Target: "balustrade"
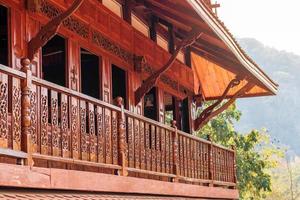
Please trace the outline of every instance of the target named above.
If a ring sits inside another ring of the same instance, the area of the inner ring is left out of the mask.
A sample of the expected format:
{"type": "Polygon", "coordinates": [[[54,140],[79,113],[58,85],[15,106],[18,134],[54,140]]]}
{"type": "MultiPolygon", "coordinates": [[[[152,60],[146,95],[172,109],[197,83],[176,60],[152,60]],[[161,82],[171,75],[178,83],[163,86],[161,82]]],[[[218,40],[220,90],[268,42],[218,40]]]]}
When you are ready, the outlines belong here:
{"type": "Polygon", "coordinates": [[[38,165],[38,160],[93,167],[104,169],[109,169],[111,173],[123,176],[131,176],[168,181],[206,185],[222,185],[234,187],[236,183],[235,150],[225,148],[178,130],[174,121],[171,127],[130,112],[124,109],[121,98],[116,98],[116,106],[101,101],[83,94],[31,76],[27,60],[22,60],[23,70],[19,71],[0,65],[0,146],[2,154],[9,155],[3,150],[9,150],[13,151],[12,157],[18,158],[18,153],[26,153],[26,164],[33,166],[38,165]]]}

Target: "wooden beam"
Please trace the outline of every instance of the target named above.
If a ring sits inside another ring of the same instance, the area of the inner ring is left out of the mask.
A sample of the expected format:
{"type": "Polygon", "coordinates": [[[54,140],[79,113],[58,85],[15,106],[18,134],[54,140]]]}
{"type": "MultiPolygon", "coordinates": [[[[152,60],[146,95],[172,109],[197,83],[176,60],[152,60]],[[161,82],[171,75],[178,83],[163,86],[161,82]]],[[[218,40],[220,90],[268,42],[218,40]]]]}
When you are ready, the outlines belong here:
{"type": "Polygon", "coordinates": [[[34,38],[32,38],[28,44],[28,58],[31,62],[33,59],[35,54],[38,50],[40,48],[48,42],[57,32],[63,21],[69,17],[80,7],[84,0],[75,0],[69,9],[68,9],[51,20],[44,26],[41,29],[34,38]]]}
{"type": "MultiPolygon", "coordinates": [[[[254,84],[250,82],[247,83],[247,84],[234,94],[232,98],[231,98],[224,104],[221,107],[214,111],[213,110],[216,106],[220,105],[220,104],[223,100],[222,101],[218,101],[214,104],[206,109],[203,112],[204,114],[201,113],[199,118],[196,119],[194,123],[195,123],[195,130],[197,131],[201,129],[205,125],[213,118],[225,111],[228,107],[234,103],[236,99],[242,96],[254,87],[254,84]],[[215,105],[216,103],[217,103],[217,105],[215,105]]],[[[223,95],[220,99],[224,99],[223,95]]]]}
{"type": "Polygon", "coordinates": [[[194,29],[189,35],[189,36],[180,43],[173,54],[166,64],[152,75],[148,78],[146,80],[135,92],[135,105],[137,105],[147,92],[149,92],[157,83],[159,79],[172,65],[175,61],[180,51],[185,48],[192,45],[202,34],[198,29],[194,29]]]}

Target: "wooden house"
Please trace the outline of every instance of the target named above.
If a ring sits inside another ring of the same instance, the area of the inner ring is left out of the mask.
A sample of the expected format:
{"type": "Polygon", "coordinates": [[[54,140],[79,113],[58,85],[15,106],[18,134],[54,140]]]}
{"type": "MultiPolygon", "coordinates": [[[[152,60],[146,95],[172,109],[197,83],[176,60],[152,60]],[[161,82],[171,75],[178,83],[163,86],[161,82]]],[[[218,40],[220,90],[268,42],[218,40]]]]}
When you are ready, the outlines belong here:
{"type": "Polygon", "coordinates": [[[216,15],[214,10],[219,6],[207,0],[0,0],[0,181],[0,198],[7,199],[189,199],[238,199],[235,159],[235,151],[221,146],[211,141],[198,138],[192,134],[201,128],[211,119],[223,111],[238,98],[275,95],[278,87],[246,54],[216,15]],[[195,111],[204,101],[215,100],[214,104],[197,116],[195,111]]]}

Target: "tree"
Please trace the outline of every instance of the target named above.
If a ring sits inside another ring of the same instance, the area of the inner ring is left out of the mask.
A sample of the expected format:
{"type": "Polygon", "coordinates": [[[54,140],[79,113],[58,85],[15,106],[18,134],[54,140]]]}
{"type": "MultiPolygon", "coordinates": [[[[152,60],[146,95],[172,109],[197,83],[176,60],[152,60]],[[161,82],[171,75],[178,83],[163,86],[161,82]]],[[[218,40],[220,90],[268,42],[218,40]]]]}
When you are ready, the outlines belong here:
{"type": "Polygon", "coordinates": [[[241,112],[237,110],[235,103],[225,111],[210,121],[201,131],[197,132],[197,135],[204,138],[208,135],[210,135],[213,141],[228,147],[235,145],[237,152],[237,167],[238,187],[240,194],[240,199],[254,200],[265,199],[267,192],[271,192],[271,177],[267,170],[276,167],[278,158],[283,155],[282,151],[271,141],[267,131],[263,130],[262,131],[254,130],[249,133],[245,134],[238,133],[234,128],[234,123],[240,120],[241,112]]]}

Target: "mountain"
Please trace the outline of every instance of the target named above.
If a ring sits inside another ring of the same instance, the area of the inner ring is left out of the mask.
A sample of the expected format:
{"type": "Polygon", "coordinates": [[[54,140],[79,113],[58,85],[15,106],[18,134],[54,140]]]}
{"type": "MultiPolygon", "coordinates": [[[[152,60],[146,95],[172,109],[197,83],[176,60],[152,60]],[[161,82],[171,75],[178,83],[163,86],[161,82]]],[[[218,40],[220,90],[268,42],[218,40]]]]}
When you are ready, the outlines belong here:
{"type": "Polygon", "coordinates": [[[238,40],[242,47],[269,76],[279,84],[279,91],[277,96],[262,97],[238,100],[237,105],[243,114],[241,120],[236,125],[237,130],[243,132],[247,132],[253,129],[259,129],[266,128],[274,140],[276,142],[289,147],[292,152],[300,156],[300,56],[285,51],[281,51],[267,46],[256,40],[251,38],[243,38],[238,40]]]}

